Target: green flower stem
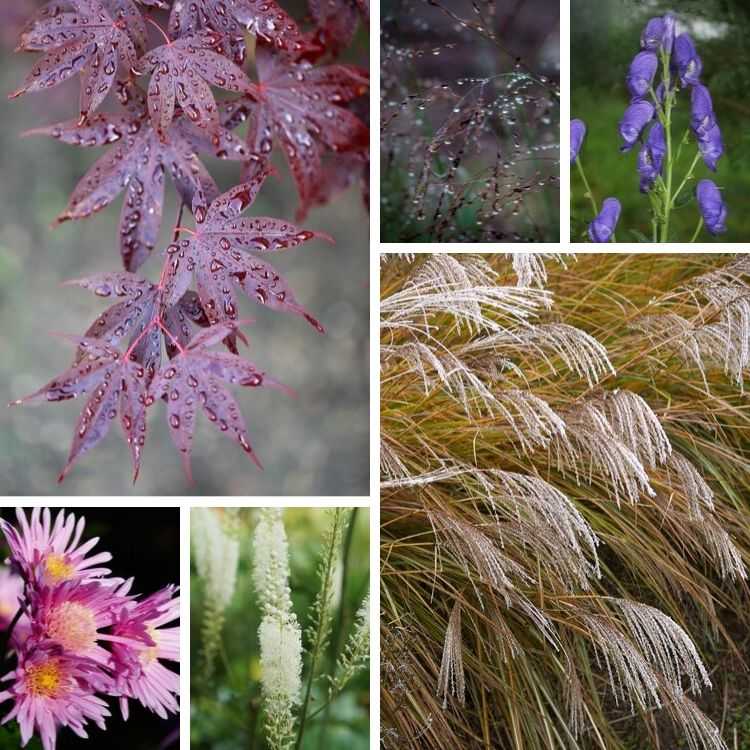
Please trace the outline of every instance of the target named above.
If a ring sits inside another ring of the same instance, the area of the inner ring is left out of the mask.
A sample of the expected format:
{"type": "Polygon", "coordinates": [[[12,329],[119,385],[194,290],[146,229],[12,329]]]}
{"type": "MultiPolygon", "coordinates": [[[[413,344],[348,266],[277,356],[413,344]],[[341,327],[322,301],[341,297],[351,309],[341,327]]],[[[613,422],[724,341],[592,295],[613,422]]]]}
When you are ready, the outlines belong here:
{"type": "Polygon", "coordinates": [[[329,606],[333,582],[333,573],[337,548],[336,539],[340,529],[337,525],[341,523],[342,516],[338,515],[338,509],[332,522],[334,526],[331,530],[331,538],[326,551],[321,571],[321,590],[319,594],[320,610],[317,614],[310,653],[309,670],[300,716],[299,726],[296,741],[294,745],[295,750],[299,750],[303,738],[312,687],[320,660],[323,656],[327,634],[326,630],[327,624],[326,619],[328,615],[325,609],[329,606]]]}
{"type": "Polygon", "coordinates": [[[596,201],[590,187],[580,160],[580,153],[575,161],[579,173],[583,181],[586,192],[585,194],[589,199],[592,205],[594,218],[599,212],[598,210],[596,201]]]}
{"type": "Polygon", "coordinates": [[[694,243],[703,227],[704,223],[702,216],[699,221],[696,229],[690,241],[692,243],[694,243]]]}
{"type": "Polygon", "coordinates": [[[672,197],[672,203],[671,207],[674,208],[675,206],[675,202],[680,193],[688,181],[693,178],[693,173],[701,157],[699,150],[695,156],[691,165],[685,177],[678,187],[674,193],[672,197]]]}
{"type": "MultiPolygon", "coordinates": [[[[347,585],[350,567],[350,553],[358,508],[355,507],[352,511],[344,542],[342,564],[341,597],[330,652],[330,674],[334,675],[340,649],[343,630],[344,613],[346,598],[347,585]]],[[[319,736],[318,747],[322,750],[326,747],[325,738],[330,718],[330,707],[332,701],[327,701],[325,711],[319,736]]]]}
{"type": "MultiPolygon", "coordinates": [[[[666,188],[664,204],[664,211],[661,238],[661,242],[667,242],[668,240],[670,211],[672,207],[672,187],[673,167],[672,148],[671,125],[671,115],[673,104],[673,93],[667,89],[665,94],[664,115],[664,123],[667,151],[667,163],[666,188]]],[[[666,87],[669,81],[669,60],[667,55],[662,50],[661,54],[662,64],[662,79],[666,87]]]]}

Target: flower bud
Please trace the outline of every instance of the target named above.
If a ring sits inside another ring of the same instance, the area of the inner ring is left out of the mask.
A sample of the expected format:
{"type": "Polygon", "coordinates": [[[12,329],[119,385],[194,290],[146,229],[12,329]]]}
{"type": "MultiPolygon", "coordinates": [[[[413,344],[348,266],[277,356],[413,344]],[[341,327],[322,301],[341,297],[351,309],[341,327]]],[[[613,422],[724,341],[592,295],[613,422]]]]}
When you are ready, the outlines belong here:
{"type": "Polygon", "coordinates": [[[650,102],[641,99],[630,104],[626,110],[619,124],[619,131],[624,143],[620,150],[625,152],[630,150],[636,142],[644,128],[652,119],[655,111],[654,107],[650,102]]]}
{"type": "Polygon", "coordinates": [[[714,124],[704,135],[698,138],[698,148],[707,167],[712,171],[716,171],[718,160],[723,154],[723,144],[720,130],[718,124],[714,124]]]}
{"type": "Polygon", "coordinates": [[[604,243],[609,242],[613,234],[621,212],[621,203],[615,198],[606,198],[603,203],[601,211],[589,226],[588,233],[592,242],[599,243],[604,243]]]}
{"type": "Polygon", "coordinates": [[[641,49],[658,52],[660,49],[671,55],[673,45],[675,30],[675,18],[670,12],[661,17],[656,17],[649,20],[641,35],[641,49]]]}
{"type": "Polygon", "coordinates": [[[696,84],[693,88],[691,94],[691,126],[696,135],[699,139],[705,137],[708,132],[717,124],[710,94],[707,88],[701,84],[696,84]]]}
{"type": "Polygon", "coordinates": [[[640,190],[645,193],[650,190],[657,178],[662,172],[663,164],[666,153],[666,143],[664,129],[660,122],[655,122],[651,127],[645,142],[638,155],[638,170],[640,177],[640,190]]]}
{"type": "Polygon", "coordinates": [[[676,37],[674,44],[674,55],[673,60],[683,86],[688,85],[695,85],[699,83],[700,76],[702,72],[702,62],[697,53],[691,38],[686,32],[676,37]]]}
{"type": "Polygon", "coordinates": [[[626,81],[629,92],[634,99],[638,99],[646,96],[652,84],[658,65],[658,60],[656,54],[650,51],[644,51],[637,54],[632,61],[630,67],[626,81]]]}
{"type": "Polygon", "coordinates": [[[570,123],[570,160],[571,164],[575,162],[586,134],[586,125],[581,119],[573,119],[570,123]]]}
{"type": "Polygon", "coordinates": [[[727,215],[727,208],[723,201],[720,190],[712,180],[704,179],[697,184],[696,191],[696,195],[700,211],[706,227],[711,234],[715,235],[726,231],[725,223],[727,215]]]}

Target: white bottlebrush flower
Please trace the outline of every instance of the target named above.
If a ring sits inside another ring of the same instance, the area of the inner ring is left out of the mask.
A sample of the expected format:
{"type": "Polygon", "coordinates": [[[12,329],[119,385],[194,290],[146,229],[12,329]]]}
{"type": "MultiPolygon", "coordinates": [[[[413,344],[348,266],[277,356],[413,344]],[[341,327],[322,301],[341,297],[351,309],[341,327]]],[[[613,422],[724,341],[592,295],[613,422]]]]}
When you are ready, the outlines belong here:
{"type": "Polygon", "coordinates": [[[264,614],[288,615],[292,611],[291,594],[289,586],[289,558],[287,537],[283,523],[281,508],[264,508],[259,510],[259,517],[253,536],[253,563],[252,576],[254,587],[264,614]]]}
{"type": "Polygon", "coordinates": [[[239,540],[237,534],[228,533],[227,526],[223,523],[218,511],[206,508],[194,508],[191,513],[191,537],[194,561],[198,575],[203,582],[205,599],[204,604],[202,631],[204,665],[208,674],[212,671],[214,659],[219,646],[224,620],[224,612],[231,600],[235,589],[239,556],[239,540]]]}
{"type": "Polygon", "coordinates": [[[259,630],[261,657],[261,683],[264,705],[267,740],[272,750],[286,750],[293,745],[295,721],[293,709],[300,697],[302,661],[302,633],[296,616],[293,611],[289,583],[289,567],[288,544],[280,508],[265,508],[260,510],[253,538],[253,560],[252,579],[263,615],[259,630]]]}
{"type": "Polygon", "coordinates": [[[192,512],[191,531],[195,564],[199,577],[203,580],[207,597],[223,610],[231,600],[235,589],[239,554],[239,542],[237,538],[228,534],[216,510],[205,508],[194,508],[192,512]]]}
{"type": "Polygon", "coordinates": [[[282,618],[266,614],[262,619],[259,631],[262,676],[261,681],[263,695],[269,701],[292,705],[296,704],[300,701],[302,658],[301,630],[295,619],[284,622],[282,618]]]}

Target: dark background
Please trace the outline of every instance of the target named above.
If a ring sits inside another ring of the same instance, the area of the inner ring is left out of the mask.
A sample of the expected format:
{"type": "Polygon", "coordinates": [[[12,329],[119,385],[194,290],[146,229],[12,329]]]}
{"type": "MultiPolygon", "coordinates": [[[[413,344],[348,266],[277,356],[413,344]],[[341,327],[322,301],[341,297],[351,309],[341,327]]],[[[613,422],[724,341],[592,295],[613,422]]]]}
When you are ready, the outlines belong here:
{"type": "MultiPolygon", "coordinates": [[[[87,519],[82,541],[98,536],[100,540],[90,555],[105,551],[110,552],[113,558],[108,565],[113,576],[125,578],[134,577],[133,592],[146,596],[170,584],[179,585],[179,508],[74,508],[66,507],[65,511],[87,519]]],[[[58,735],[58,750],[99,750],[102,746],[112,750],[155,750],[178,725],[179,716],[172,716],[165,722],[135,701],[130,701],[130,718],[123,722],[117,699],[106,699],[112,716],[107,720],[107,729],[104,733],[93,724],[87,726],[89,740],[80,739],[69,730],[61,730],[58,735]]],[[[14,750],[20,746],[15,721],[0,732],[0,750],[14,750]]],[[[3,507],[0,516],[16,525],[15,510],[3,507]]],[[[41,744],[36,738],[27,747],[31,750],[41,750],[41,744]]],[[[3,539],[0,543],[1,560],[5,558],[7,548],[3,539]]],[[[11,703],[3,703],[0,712],[4,716],[10,709],[11,703]]],[[[166,667],[179,672],[179,665],[165,661],[166,667]]],[[[59,508],[49,508],[53,513],[53,522],[59,508]]],[[[32,509],[24,509],[28,516],[32,509]]]]}
{"type": "MultiPolygon", "coordinates": [[[[636,165],[638,147],[626,154],[619,153],[620,140],[617,127],[630,98],[624,82],[630,62],[639,50],[640,33],[647,20],[671,10],[678,17],[678,32],[689,31],[703,62],[702,81],[710,90],[723,138],[725,151],[715,175],[701,162],[695,172],[697,179],[710,178],[721,188],[728,207],[727,232],[714,238],[704,228],[697,242],[738,242],[750,238],[750,215],[746,210],[750,187],[750,131],[748,127],[750,80],[750,4],[744,0],[686,0],[682,2],[627,2],[623,0],[573,0],[571,7],[571,117],[585,120],[588,130],[582,153],[582,162],[594,195],[599,203],[607,196],[618,197],[623,207],[617,233],[618,242],[634,241],[631,229],[651,237],[649,198],[639,192],[636,165]]],[[[580,241],[591,218],[591,209],[575,166],[571,170],[572,221],[571,240],[580,241]]],[[[673,241],[689,242],[699,221],[695,200],[687,206],[671,213],[673,241]]],[[[679,94],[673,137],[679,140],[688,124],[690,100],[688,92],[679,94]]],[[[695,154],[694,141],[686,148],[674,173],[680,183],[695,154]]],[[[694,181],[689,190],[692,195],[696,186],[694,181]]]]}
{"type": "MultiPolygon", "coordinates": [[[[48,334],[55,331],[80,335],[107,305],[88,291],[60,286],[63,281],[119,268],[118,225],[122,196],[95,216],[49,229],[81,176],[105,148],[76,148],[45,137],[19,138],[20,131],[72,118],[77,114],[78,80],[8,102],[4,94],[19,86],[38,55],[13,52],[21,26],[42,1],[16,0],[0,3],[0,153],[2,157],[0,192],[0,495],[23,495],[365,495],[368,487],[369,381],[368,345],[369,303],[368,216],[358,187],[350,188],[325,207],[312,210],[301,226],[333,235],[335,246],[316,240],[268,259],[286,276],[298,300],[328,329],[323,337],[300,318],[267,310],[242,297],[238,315],[257,321],[245,330],[252,346],[243,353],[278,380],[296,389],[297,400],[271,390],[231,388],[246,419],[250,440],[265,468],[260,472],[239,448],[210,425],[202,414],[197,419],[193,456],[193,485],[186,482],[178,452],[170,440],[163,404],[155,404],[149,419],[149,435],[139,481],[133,487],[129,454],[119,422],[96,448],[81,459],[60,487],[55,481],[65,462],[83,399],[6,409],[4,404],[32,392],[68,367],[73,355],[69,344],[48,334]]],[[[270,179],[246,215],[293,219],[298,202],[285,161],[275,154],[280,177],[270,179]]],[[[202,159],[223,191],[236,182],[240,166],[202,155],[202,159]]],[[[167,177],[164,223],[157,251],[166,247],[177,211],[175,192],[167,177]]],[[[367,34],[360,23],[357,39],[345,58],[367,66],[367,34]]],[[[140,271],[151,280],[158,278],[161,262],[156,252],[140,271]]],[[[305,15],[303,2],[282,2],[299,19],[305,15]]],[[[117,111],[117,104],[107,99],[99,111],[117,111]]],[[[149,12],[163,25],[164,13],[149,12]]],[[[158,33],[150,27],[154,44],[158,33]]]]}

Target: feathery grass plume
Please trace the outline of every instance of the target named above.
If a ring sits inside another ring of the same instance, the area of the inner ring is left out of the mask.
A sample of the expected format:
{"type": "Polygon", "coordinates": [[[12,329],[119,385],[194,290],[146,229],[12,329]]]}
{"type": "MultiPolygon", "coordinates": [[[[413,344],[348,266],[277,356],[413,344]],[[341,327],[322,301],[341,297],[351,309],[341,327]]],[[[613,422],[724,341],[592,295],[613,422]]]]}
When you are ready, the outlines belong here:
{"type": "Polygon", "coordinates": [[[618,750],[683,742],[692,750],[723,749],[707,678],[726,652],[750,656],[734,635],[750,629],[746,567],[750,557],[750,414],[740,388],[749,339],[744,304],[750,260],[724,255],[595,255],[578,255],[574,264],[493,256],[417,256],[412,263],[397,261],[381,264],[381,583],[382,735],[385,747],[439,750],[449,747],[525,750],[618,750]],[[528,292],[522,281],[544,296],[511,297],[508,290],[528,292]],[[458,663],[463,664],[463,700],[458,700],[458,681],[458,663]]]}
{"type": "Polygon", "coordinates": [[[341,692],[353,677],[369,663],[370,633],[370,597],[367,593],[356,613],[354,627],[342,651],[337,660],[334,671],[334,675],[330,677],[329,700],[335,695],[341,692]]]}
{"type": "Polygon", "coordinates": [[[191,537],[196,570],[204,585],[204,608],[202,628],[202,641],[204,665],[208,676],[212,674],[216,655],[219,649],[224,621],[224,613],[232,598],[235,588],[239,555],[239,541],[236,531],[236,518],[223,519],[217,510],[206,508],[194,508],[191,512],[191,537]]]}
{"type": "Polygon", "coordinates": [[[280,508],[261,508],[253,537],[253,557],[252,580],[263,615],[259,630],[261,661],[261,684],[264,706],[266,736],[271,750],[287,750],[294,746],[295,728],[294,708],[300,701],[302,662],[302,634],[297,618],[292,608],[289,580],[289,565],[288,544],[280,508]]]}
{"type": "Polygon", "coordinates": [[[461,705],[465,705],[465,683],[462,653],[461,626],[461,602],[457,600],[451,613],[446,631],[439,677],[437,694],[443,698],[443,709],[447,707],[448,695],[454,696],[461,705]]]}
{"type": "Polygon", "coordinates": [[[545,261],[552,260],[566,267],[565,258],[567,254],[559,253],[544,253],[517,252],[505,254],[510,258],[517,277],[517,285],[523,287],[537,286],[543,289],[547,282],[547,273],[545,261]]]}

